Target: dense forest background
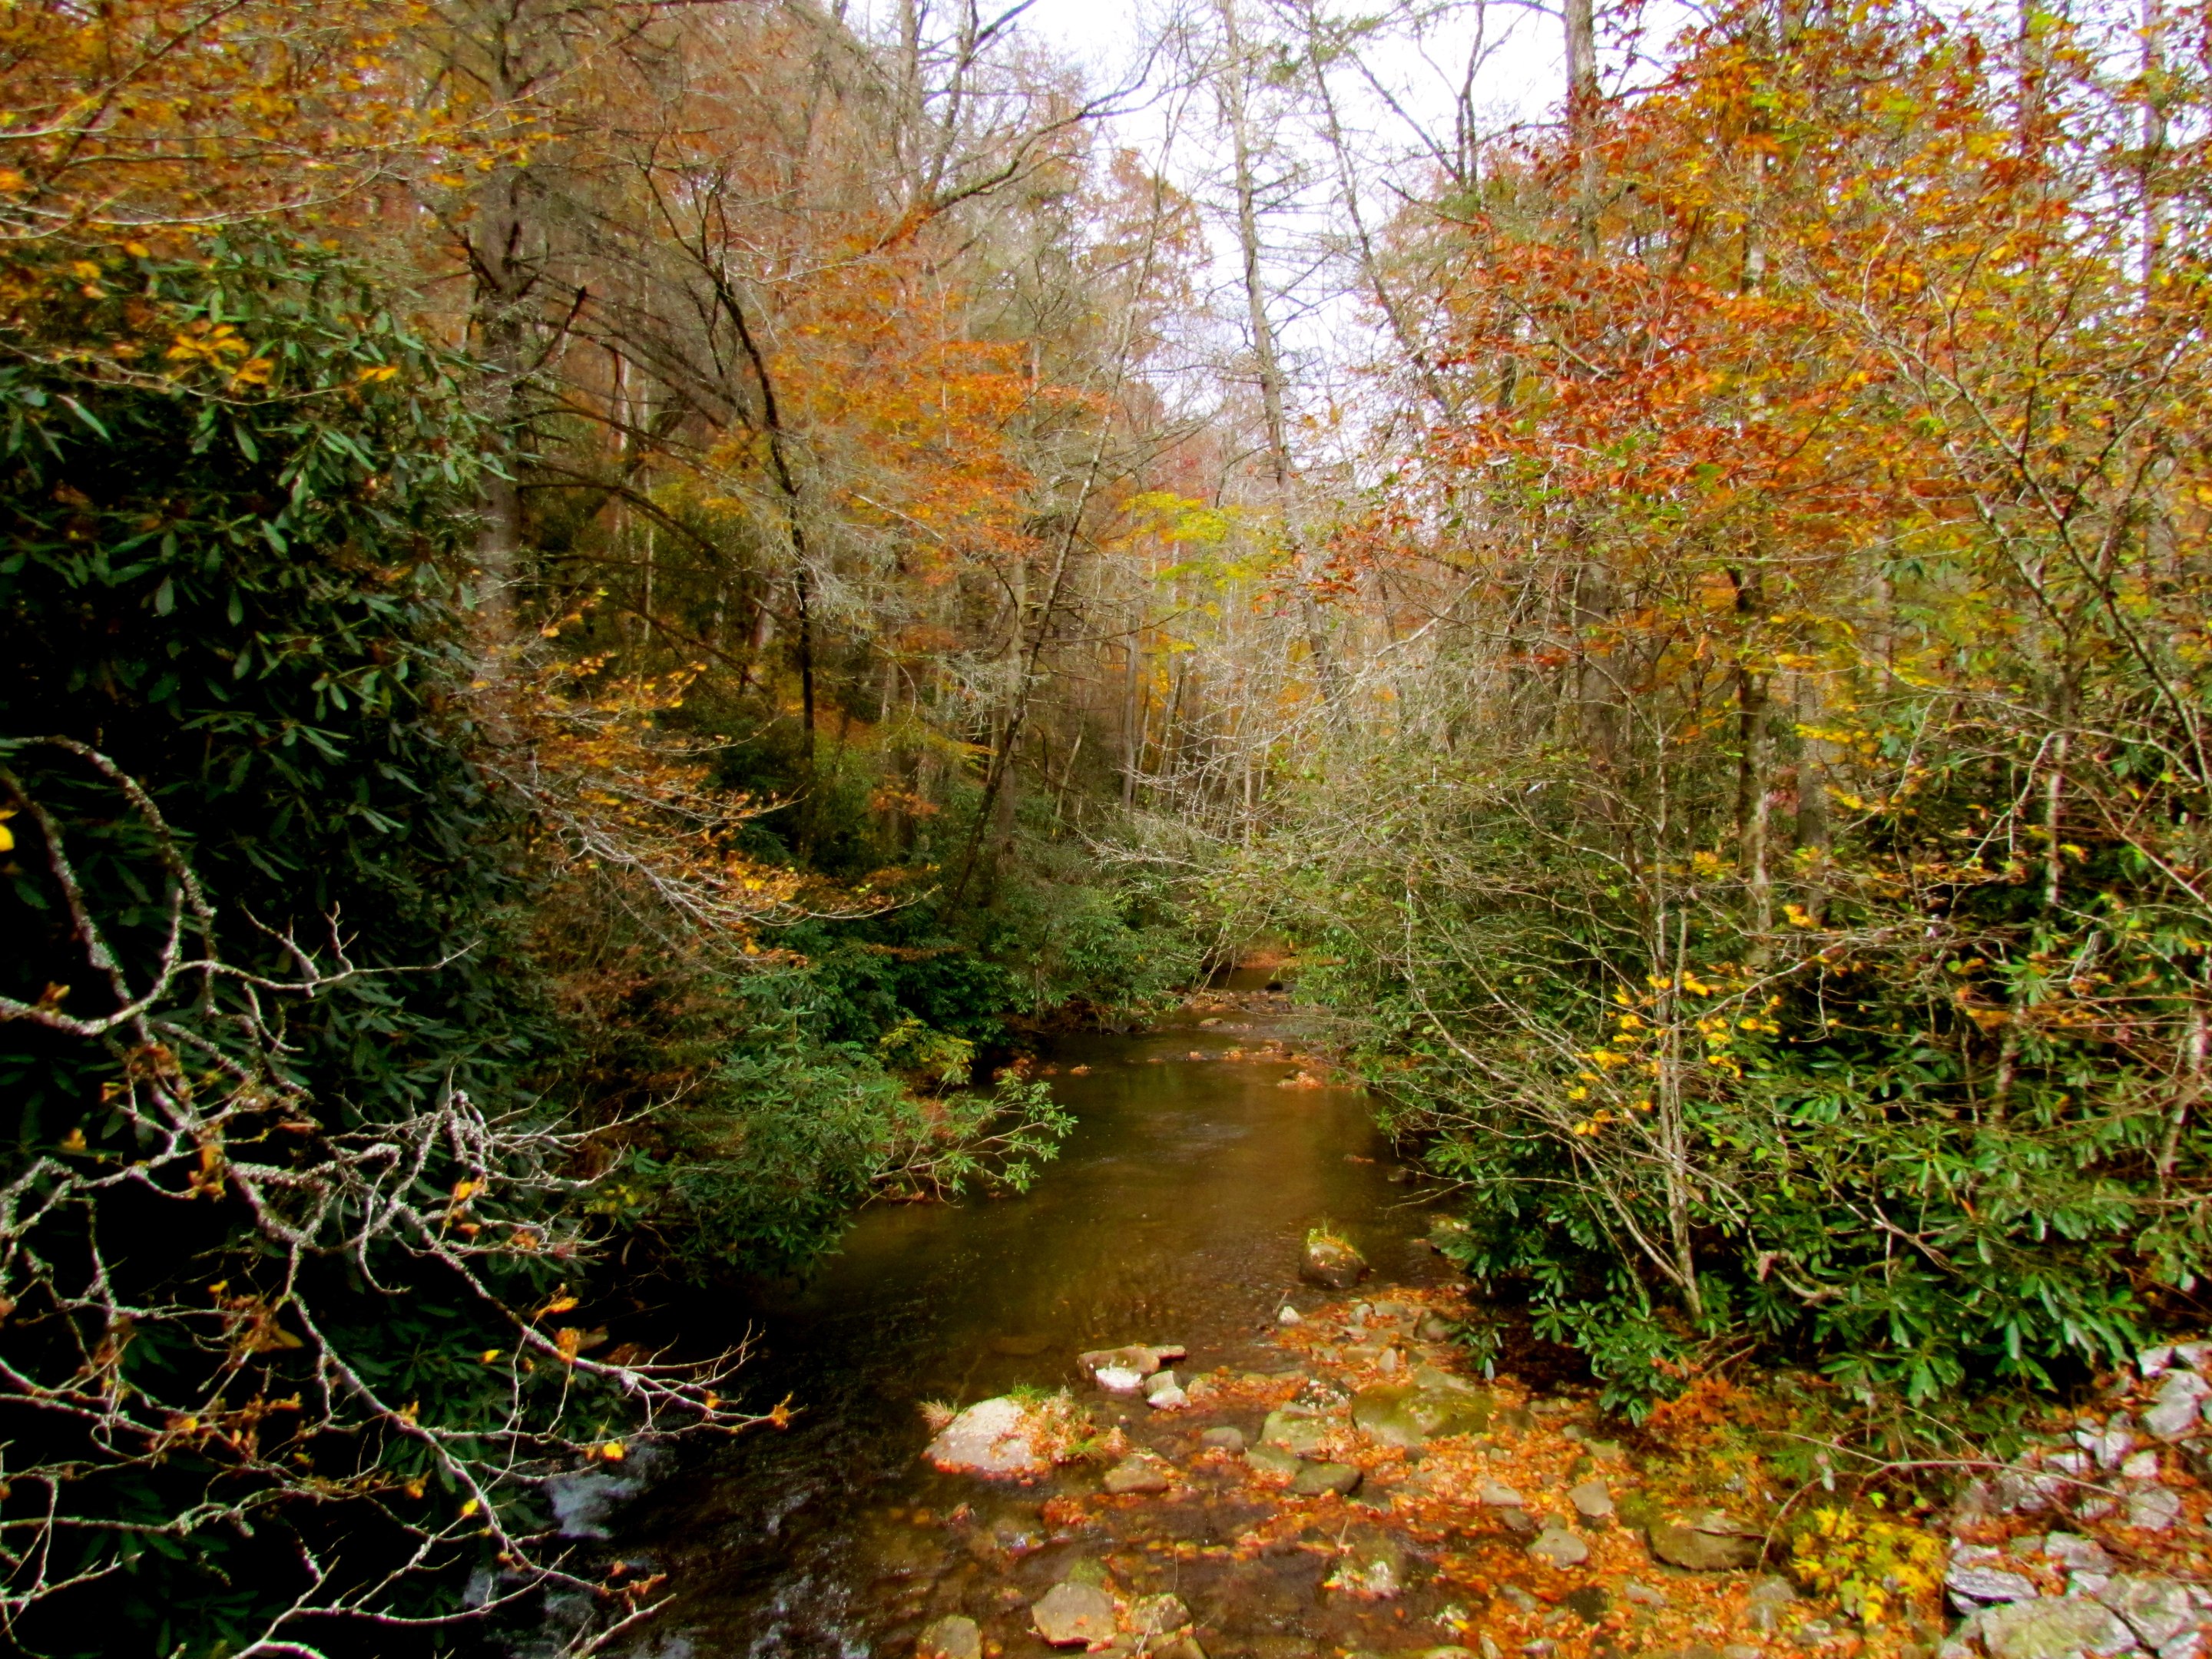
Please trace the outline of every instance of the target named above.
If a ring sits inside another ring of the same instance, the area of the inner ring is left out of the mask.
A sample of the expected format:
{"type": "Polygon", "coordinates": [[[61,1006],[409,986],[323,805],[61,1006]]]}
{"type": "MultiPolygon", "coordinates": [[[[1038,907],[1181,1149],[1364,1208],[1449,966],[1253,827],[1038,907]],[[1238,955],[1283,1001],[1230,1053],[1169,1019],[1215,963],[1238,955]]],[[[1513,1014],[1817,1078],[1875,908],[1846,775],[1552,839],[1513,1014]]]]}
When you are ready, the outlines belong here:
{"type": "Polygon", "coordinates": [[[1261,934],[1296,940],[1406,1146],[1455,1191],[1457,1258],[1638,1414],[1723,1359],[1820,1366],[1891,1443],[1941,1438],[1961,1402],[2063,1384],[2203,1315],[2208,1247],[2208,288],[2212,10],[1729,4],[1680,26],[1565,0],[1559,94],[1539,118],[1493,111],[1483,7],[1220,0],[1161,19],[1127,85],[1055,58],[1012,10],[599,0],[91,0],[0,7],[0,1625],[28,1652],[226,1654],[429,1650],[549,1586],[596,1597],[599,1634],[649,1607],[649,1590],[582,1577],[548,1528],[547,1479],[669,1435],[750,1426],[734,1357],[665,1356],[608,1338],[604,1299],[629,1277],[801,1271],[863,1202],[1022,1187],[1068,1123],[1007,1058],[1043,1023],[1133,1020],[1261,934]],[[1451,96],[1416,108],[1391,76],[1442,63],[1451,96]]]}

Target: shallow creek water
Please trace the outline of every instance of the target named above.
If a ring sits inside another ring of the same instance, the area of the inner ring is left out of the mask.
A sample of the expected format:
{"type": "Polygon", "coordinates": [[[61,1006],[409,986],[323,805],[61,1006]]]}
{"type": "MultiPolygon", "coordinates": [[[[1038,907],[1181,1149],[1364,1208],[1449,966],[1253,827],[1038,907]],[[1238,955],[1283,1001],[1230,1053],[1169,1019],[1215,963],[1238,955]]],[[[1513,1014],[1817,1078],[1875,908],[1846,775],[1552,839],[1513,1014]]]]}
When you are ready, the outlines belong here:
{"type": "MultiPolygon", "coordinates": [[[[1080,1385],[1079,1352],[1141,1340],[1188,1345],[1179,1371],[1283,1368],[1292,1362],[1270,1342],[1279,1306],[1320,1298],[1296,1276],[1304,1231],[1324,1219],[1359,1245],[1376,1270],[1362,1293],[1440,1279],[1444,1270],[1419,1240],[1427,1219],[1370,1121],[1370,1102],[1352,1088],[1282,1086],[1302,1069],[1294,1060],[1221,1058],[1273,1044],[1296,1054],[1305,1031],[1283,997],[1241,989],[1233,1006],[1198,1006],[1144,1035],[1066,1038],[1040,1059],[1079,1125],[1025,1197],[865,1212],[838,1254],[795,1295],[729,1311],[731,1340],[751,1327],[760,1341],[744,1382],[757,1406],[788,1393],[801,1413],[788,1431],[752,1433],[673,1474],[620,1518],[614,1548],[670,1572],[678,1599],[630,1650],[663,1659],[902,1655],[922,1623],[945,1612],[975,1615],[1012,1659],[1048,1652],[1026,1629],[1025,1604],[1081,1556],[1139,1540],[1055,1538],[1042,1509],[1054,1495],[1097,1491],[1099,1468],[1079,1464],[1028,1487],[937,1473],[923,1461],[925,1399],[965,1405],[1020,1385],[1073,1386],[1105,1425],[1126,1418],[1131,1441],[1187,1458],[1205,1422],[1239,1420],[1218,1413],[1155,1417],[1141,1401],[1106,1400],[1080,1385]]],[[[1305,1557],[1279,1575],[1249,1574],[1241,1589],[1255,1638],[1221,1650],[1267,1653],[1264,1632],[1293,1629],[1315,1596],[1305,1557]]],[[[1184,1537],[1230,1536],[1250,1515],[1226,1499],[1175,1506],[1165,1522],[1184,1537]]]]}

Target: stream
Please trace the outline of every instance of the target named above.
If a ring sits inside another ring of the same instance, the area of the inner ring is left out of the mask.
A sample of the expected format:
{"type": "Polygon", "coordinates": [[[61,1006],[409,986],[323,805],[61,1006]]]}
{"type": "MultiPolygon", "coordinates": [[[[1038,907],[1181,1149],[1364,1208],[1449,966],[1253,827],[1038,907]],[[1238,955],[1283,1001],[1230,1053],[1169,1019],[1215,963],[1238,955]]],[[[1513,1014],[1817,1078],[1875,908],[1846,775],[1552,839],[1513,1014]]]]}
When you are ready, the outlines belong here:
{"type": "MultiPolygon", "coordinates": [[[[1050,1651],[1026,1631],[1023,1608],[1083,1545],[1055,1535],[1041,1511],[1054,1494],[1097,1492],[1100,1468],[1079,1463],[1029,1487],[938,1473],[923,1460],[925,1400],[963,1406],[1020,1386],[1069,1387],[1136,1443],[1186,1454],[1200,1425],[1082,1388],[1078,1353],[1130,1342],[1183,1343],[1188,1370],[1279,1369],[1290,1362],[1271,1342],[1280,1306],[1322,1299],[1296,1276],[1305,1231],[1324,1220],[1361,1248],[1375,1271],[1361,1291],[1442,1281],[1447,1271],[1420,1240],[1427,1222],[1357,1089],[1314,1085],[1297,1056],[1312,1033],[1263,974],[1247,969],[1164,1024],[1135,1036],[1074,1036],[1052,1042],[1038,1062],[1079,1125],[1026,1196],[875,1207],[861,1214],[835,1256],[792,1294],[729,1310],[728,1340],[755,1334],[744,1395],[758,1408],[788,1395],[799,1414],[788,1430],[755,1431],[679,1467],[616,1518],[611,1549],[669,1575],[675,1601],[626,1650],[641,1659],[852,1659],[905,1653],[923,1623],[949,1611],[976,1616],[1011,1659],[1050,1651]]],[[[1243,1518],[1228,1498],[1177,1512],[1185,1535],[1226,1533],[1243,1518]]],[[[1297,1613],[1257,1607],[1254,1629],[1295,1626],[1297,1613]]],[[[1264,1638],[1225,1650],[1268,1652],[1264,1638]]]]}

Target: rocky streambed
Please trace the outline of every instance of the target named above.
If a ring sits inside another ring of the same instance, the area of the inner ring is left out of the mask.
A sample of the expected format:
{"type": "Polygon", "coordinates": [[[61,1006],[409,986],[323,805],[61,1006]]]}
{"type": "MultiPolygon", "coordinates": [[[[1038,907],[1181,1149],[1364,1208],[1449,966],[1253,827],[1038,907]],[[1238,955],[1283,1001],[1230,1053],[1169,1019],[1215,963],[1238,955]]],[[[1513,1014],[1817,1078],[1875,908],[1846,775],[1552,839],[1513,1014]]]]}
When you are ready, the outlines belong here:
{"type": "Polygon", "coordinates": [[[1067,1040],[1038,1059],[1081,1127],[1026,1199],[998,1206],[902,1206],[864,1216],[842,1255],[793,1295],[690,1312],[692,1326],[756,1336],[751,1387],[765,1404],[788,1395],[796,1411],[787,1432],[747,1437],[659,1482],[622,1517],[584,1525],[638,1574],[663,1574],[675,1597],[629,1650],[643,1659],[1034,1659],[1091,1650],[1132,1659],[2200,1659],[2212,1559],[2202,1479],[2212,1468],[2212,1348],[2154,1352],[2084,1408],[2056,1415],[2010,1460],[1966,1459],[1962,1498],[1940,1509],[1897,1481],[1887,1516],[1852,1493],[1863,1466],[1820,1440],[1837,1421],[1838,1391],[1817,1379],[1705,1377],[1634,1432],[1603,1414],[1589,1385],[1478,1374],[1457,1334],[1483,1311],[1426,1241],[1438,1222],[1377,1136],[1360,1093],[1328,1082],[1322,1043],[1276,993],[1207,997],[1158,1031],[1067,1040]]]}
{"type": "Polygon", "coordinates": [[[914,1635],[921,1659],[1023,1659],[1055,1649],[1176,1659],[1402,1656],[1402,1659],[1566,1659],[1643,1654],[1686,1659],[1761,1659],[1769,1655],[1897,1655],[1899,1659],[2199,1658],[2212,1605],[2203,1496],[2193,1471],[2212,1443],[2212,1348],[2147,1355],[2148,1376],[2116,1378],[2104,1407],[2051,1425],[2030,1452],[1969,1484],[1952,1510],[1885,1519],[1784,1492],[1741,1430],[1776,1413],[1777,1397],[1713,1391],[1632,1446],[1615,1438],[1585,1390],[1535,1393],[1510,1379],[1468,1376],[1451,1340],[1462,1293],[1433,1287],[1339,1299],[1283,1316],[1272,1368],[1203,1368],[1176,1345],[1126,1346],[1079,1357],[1091,1387],[983,1402],[951,1419],[929,1447],[939,1468],[991,1479],[989,1461],[968,1462],[984,1425],[1018,1437],[1026,1467],[1014,1478],[1048,1487],[1032,1531],[994,1531],[971,1503],[921,1520],[997,1570],[998,1582],[952,1599],[914,1635]]]}
{"type": "Polygon", "coordinates": [[[987,1498],[929,1517],[927,1523],[999,1566],[1006,1582],[969,1592],[915,1633],[922,1656],[1024,1655],[1064,1647],[1182,1659],[1241,1653],[1268,1659],[1364,1653],[1575,1656],[1709,1650],[1716,1658],[1858,1644],[1784,1577],[1757,1571],[1765,1543],[1764,1498],[1733,1511],[1681,1491],[1680,1471],[1651,1480],[1583,1394],[1535,1395],[1514,1381],[1469,1376],[1451,1334],[1465,1308],[1456,1290],[1407,1288],[1288,1310],[1273,1340],[1280,1362],[1268,1368],[1206,1368],[1174,1345],[1084,1354],[1089,1389],[977,1403],[950,1421],[930,1445],[934,1462],[984,1482],[1007,1480],[1008,1444],[1019,1444],[1023,1478],[1048,1487],[1033,1534],[989,1535],[987,1498]]]}

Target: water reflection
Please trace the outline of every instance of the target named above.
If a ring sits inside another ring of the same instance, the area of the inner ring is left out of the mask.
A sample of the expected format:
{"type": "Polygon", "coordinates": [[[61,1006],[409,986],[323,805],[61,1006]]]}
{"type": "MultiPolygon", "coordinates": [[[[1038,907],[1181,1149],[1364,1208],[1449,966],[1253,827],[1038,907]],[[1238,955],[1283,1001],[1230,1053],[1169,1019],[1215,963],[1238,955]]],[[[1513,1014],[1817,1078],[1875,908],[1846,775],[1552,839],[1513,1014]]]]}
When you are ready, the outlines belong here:
{"type": "MultiPolygon", "coordinates": [[[[1355,1090],[1279,1086],[1302,1069],[1295,1061],[1220,1059],[1277,1040],[1295,1054],[1301,1031],[1287,1012],[1261,1008],[1201,1027],[1200,1016],[1137,1036],[1070,1038],[1046,1056],[1080,1126],[1026,1198],[965,1205],[879,1207],[863,1215],[840,1254],[800,1292],[774,1304],[729,1310],[732,1335],[757,1322],[766,1340],[747,1378],[761,1403],[790,1391],[805,1413],[792,1431],[733,1443],[662,1486],[628,1519],[623,1546],[672,1570],[681,1598],[646,1648],[721,1656],[858,1656],[893,1648],[930,1605],[1003,1596],[1011,1608],[1034,1593],[1005,1533],[1036,1532],[1042,1488],[1000,1490],[933,1472],[921,1462],[923,1399],[966,1403],[1021,1385],[1075,1385],[1079,1351],[1142,1340],[1186,1343],[1188,1370],[1280,1366],[1266,1340],[1282,1301],[1318,1295],[1296,1282],[1304,1231],[1325,1218],[1365,1251],[1381,1284],[1419,1280],[1438,1271],[1418,1236],[1424,1228],[1355,1090]],[[971,1502],[983,1523],[957,1534],[912,1522],[971,1502]]],[[[1166,1433],[1166,1425],[1133,1420],[1136,1435],[1166,1433]]],[[[1105,1411],[1146,1417],[1144,1406],[1108,1403],[1105,1411]]]]}

